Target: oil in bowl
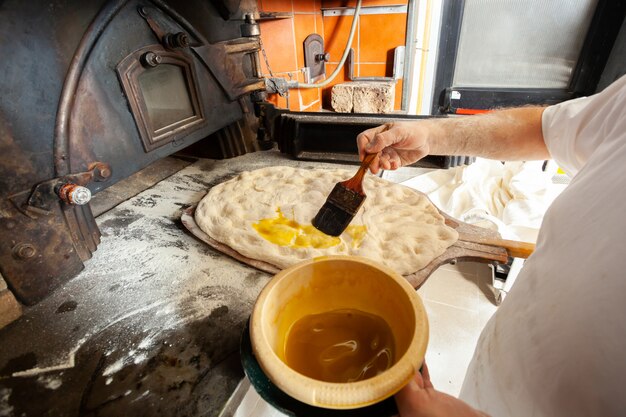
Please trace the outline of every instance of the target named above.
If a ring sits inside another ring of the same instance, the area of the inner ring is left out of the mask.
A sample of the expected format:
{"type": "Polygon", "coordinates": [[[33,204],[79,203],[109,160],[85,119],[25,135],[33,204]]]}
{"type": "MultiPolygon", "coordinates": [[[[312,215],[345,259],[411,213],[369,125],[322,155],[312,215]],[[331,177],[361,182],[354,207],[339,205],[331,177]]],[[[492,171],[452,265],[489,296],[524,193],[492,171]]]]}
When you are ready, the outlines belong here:
{"type": "Polygon", "coordinates": [[[383,372],[394,364],[394,341],[392,331],[386,321],[379,316],[354,309],[341,309],[303,317],[292,325],[286,337],[285,356],[285,363],[296,371],[311,378],[328,382],[355,382],[373,377],[383,372]]]}

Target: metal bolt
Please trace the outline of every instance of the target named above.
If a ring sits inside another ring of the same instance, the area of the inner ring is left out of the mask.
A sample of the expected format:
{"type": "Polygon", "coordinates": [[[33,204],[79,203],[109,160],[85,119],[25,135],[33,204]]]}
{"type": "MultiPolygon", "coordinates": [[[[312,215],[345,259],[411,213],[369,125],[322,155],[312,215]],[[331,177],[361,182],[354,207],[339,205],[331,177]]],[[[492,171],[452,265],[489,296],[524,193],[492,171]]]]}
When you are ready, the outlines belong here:
{"type": "Polygon", "coordinates": [[[85,205],[90,201],[91,197],[91,193],[89,189],[81,186],[77,186],[68,194],[70,202],[77,205],[85,205]]]}
{"type": "Polygon", "coordinates": [[[326,52],[326,53],[317,54],[314,59],[318,62],[329,62],[330,60],[330,53],[326,52]]]}
{"type": "Polygon", "coordinates": [[[36,249],[33,245],[25,243],[20,243],[13,248],[13,253],[15,257],[22,259],[27,259],[32,257],[37,253],[36,249]]]}
{"type": "Polygon", "coordinates": [[[247,37],[253,37],[260,36],[260,29],[258,24],[255,19],[253,14],[245,14],[245,23],[241,27],[241,32],[242,36],[247,37]]]}
{"type": "Polygon", "coordinates": [[[99,169],[99,173],[102,178],[109,178],[111,175],[111,170],[107,167],[103,167],[99,169]]]}
{"type": "Polygon", "coordinates": [[[83,186],[78,185],[74,184],[64,184],[58,189],[58,194],[61,200],[69,204],[80,205],[85,205],[90,201],[91,197],[91,193],[89,189],[83,186]]]}
{"type": "Polygon", "coordinates": [[[107,163],[100,162],[96,162],[88,165],[89,171],[93,173],[93,181],[99,182],[107,180],[112,174],[112,171],[110,167],[107,163]]]}
{"type": "Polygon", "coordinates": [[[189,39],[186,33],[182,32],[176,33],[169,33],[164,36],[163,41],[165,47],[169,49],[186,48],[189,46],[189,39]]]}
{"type": "Polygon", "coordinates": [[[159,55],[153,52],[147,52],[142,56],[141,60],[144,65],[144,66],[155,67],[159,65],[162,61],[162,57],[159,55]]]}

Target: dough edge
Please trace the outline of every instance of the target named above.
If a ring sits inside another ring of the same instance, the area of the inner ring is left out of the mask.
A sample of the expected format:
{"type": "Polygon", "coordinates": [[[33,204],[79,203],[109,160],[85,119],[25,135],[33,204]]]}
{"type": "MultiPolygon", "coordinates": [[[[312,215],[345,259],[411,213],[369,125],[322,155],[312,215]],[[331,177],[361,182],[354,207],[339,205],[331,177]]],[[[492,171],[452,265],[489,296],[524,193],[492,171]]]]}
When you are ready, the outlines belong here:
{"type": "Polygon", "coordinates": [[[366,224],[368,232],[360,247],[352,247],[350,237],[343,233],[341,245],[324,249],[283,247],[264,240],[251,225],[263,218],[272,218],[276,216],[276,210],[279,206],[286,217],[294,218],[299,224],[309,224],[336,183],[351,177],[354,173],[339,169],[306,169],[283,166],[274,166],[243,172],[228,181],[212,187],[196,208],[195,219],[199,227],[213,239],[229,247],[246,257],[263,261],[282,269],[304,260],[319,256],[338,255],[351,255],[362,256],[381,263],[403,275],[415,273],[442,254],[458,240],[458,233],[444,223],[444,218],[426,196],[402,185],[392,183],[368,174],[364,181],[364,188],[367,198],[351,224],[366,224]]]}

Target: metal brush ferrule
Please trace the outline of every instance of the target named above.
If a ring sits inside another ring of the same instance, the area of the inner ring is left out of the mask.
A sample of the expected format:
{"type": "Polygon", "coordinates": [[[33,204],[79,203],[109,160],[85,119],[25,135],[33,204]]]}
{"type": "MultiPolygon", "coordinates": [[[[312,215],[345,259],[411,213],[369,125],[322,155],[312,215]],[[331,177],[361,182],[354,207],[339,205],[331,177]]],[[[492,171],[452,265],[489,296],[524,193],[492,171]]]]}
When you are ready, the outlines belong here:
{"type": "Polygon", "coordinates": [[[337,183],[327,198],[327,202],[331,203],[354,216],[362,205],[366,197],[365,195],[354,191],[345,187],[342,183],[337,183]]]}
{"type": "Polygon", "coordinates": [[[325,203],[312,221],[313,226],[327,235],[338,236],[346,229],[362,205],[366,197],[365,194],[359,193],[347,188],[342,184],[338,182],[332,190],[325,203]]]}

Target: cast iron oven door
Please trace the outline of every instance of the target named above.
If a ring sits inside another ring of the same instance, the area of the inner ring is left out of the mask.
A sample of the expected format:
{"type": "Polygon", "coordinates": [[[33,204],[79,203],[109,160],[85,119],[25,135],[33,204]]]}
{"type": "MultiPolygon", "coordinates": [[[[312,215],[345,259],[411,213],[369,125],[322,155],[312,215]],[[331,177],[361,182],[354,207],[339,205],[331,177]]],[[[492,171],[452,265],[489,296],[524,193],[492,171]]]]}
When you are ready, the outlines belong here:
{"type": "Polygon", "coordinates": [[[185,137],[191,132],[198,129],[206,123],[199,98],[200,92],[198,88],[192,58],[178,51],[168,51],[159,45],[153,45],[141,49],[133,53],[120,62],[117,71],[130,105],[144,148],[148,152],[185,137]]]}

